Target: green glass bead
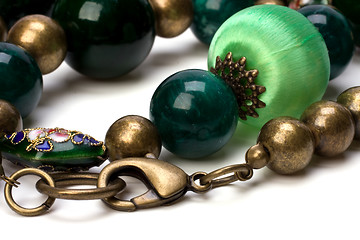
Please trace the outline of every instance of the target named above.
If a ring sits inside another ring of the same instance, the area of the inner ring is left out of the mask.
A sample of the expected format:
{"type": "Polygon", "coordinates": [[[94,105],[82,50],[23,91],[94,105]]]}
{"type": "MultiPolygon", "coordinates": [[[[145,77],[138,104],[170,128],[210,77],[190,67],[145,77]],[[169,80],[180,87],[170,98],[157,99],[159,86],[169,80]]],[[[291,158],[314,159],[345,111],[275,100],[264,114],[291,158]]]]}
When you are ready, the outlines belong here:
{"type": "Polygon", "coordinates": [[[9,29],[16,21],[25,16],[33,14],[40,14],[49,16],[52,10],[55,0],[0,0],[0,16],[2,16],[7,24],[9,29]]]}
{"type": "Polygon", "coordinates": [[[238,115],[236,99],[230,88],[218,77],[209,72],[202,70],[187,70],[176,73],[165,80],[157,89],[152,97],[150,109],[150,118],[159,131],[163,146],[171,152],[179,156],[186,158],[201,158],[209,155],[221,149],[229,140],[232,136],[236,128],[238,115]]]}
{"type": "Polygon", "coordinates": [[[332,5],[342,12],[346,17],[354,23],[356,24],[360,24],[360,1],[356,0],[333,0],[332,3],[332,5]]]}
{"type": "Polygon", "coordinates": [[[0,43],[0,99],[6,100],[16,107],[21,114],[22,118],[28,116],[35,108],[39,103],[42,93],[43,81],[41,72],[34,59],[26,52],[21,48],[9,43],[0,43]]]}
{"type": "Polygon", "coordinates": [[[285,116],[300,117],[301,113],[313,102],[321,99],[328,85],[330,70],[329,57],[325,43],[321,35],[311,22],[298,12],[286,7],[275,5],[259,5],[242,10],[227,20],[219,29],[215,35],[209,48],[208,61],[208,69],[215,67],[217,55],[223,60],[228,53],[232,52],[234,60],[238,60],[242,57],[246,57],[246,70],[252,70],[257,69],[259,73],[254,81],[256,85],[264,86],[267,90],[259,96],[259,100],[265,103],[266,107],[256,110],[259,115],[258,118],[249,118],[243,122],[259,128],[274,117],[285,116]]]}
{"type": "Polygon", "coordinates": [[[86,0],[60,0],[56,2],[53,13],[53,18],[58,21],[63,28],[67,36],[68,44],[68,53],[65,61],[78,72],[93,78],[111,78],[118,77],[127,73],[134,69],[144,60],[151,50],[155,36],[154,19],[154,15],[151,7],[147,0],[94,0],[90,1],[86,0]]]}
{"type": "Polygon", "coordinates": [[[254,5],[254,0],[219,0],[215,1],[211,0],[193,0],[194,14],[193,22],[191,26],[191,29],[195,36],[202,42],[209,45],[215,33],[221,25],[223,23],[230,17],[237,12],[247,7],[254,5]]]}
{"type": "Polygon", "coordinates": [[[0,139],[0,147],[3,157],[14,163],[27,167],[33,167],[42,169],[48,171],[84,170],[88,169],[94,166],[98,166],[103,163],[104,159],[105,148],[103,143],[94,139],[90,136],[77,131],[70,131],[59,128],[50,129],[46,128],[37,128],[35,129],[26,129],[22,131],[6,135],[0,139]]]}
{"type": "Polygon", "coordinates": [[[327,47],[330,59],[330,80],[335,78],[341,74],[346,68],[352,58],[354,51],[355,47],[353,38],[352,29],[346,18],[339,12],[328,6],[324,5],[310,5],[300,9],[299,12],[309,19],[319,31],[324,39],[327,47]]]}

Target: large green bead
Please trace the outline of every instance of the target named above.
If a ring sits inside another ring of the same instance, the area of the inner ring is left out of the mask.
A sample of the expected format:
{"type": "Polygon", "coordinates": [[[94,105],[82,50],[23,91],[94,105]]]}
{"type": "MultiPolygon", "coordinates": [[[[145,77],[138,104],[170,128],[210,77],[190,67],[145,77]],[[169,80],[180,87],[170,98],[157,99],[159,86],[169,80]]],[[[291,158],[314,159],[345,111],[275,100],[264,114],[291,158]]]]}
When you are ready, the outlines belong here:
{"type": "Polygon", "coordinates": [[[230,17],[237,12],[247,7],[254,5],[254,0],[219,0],[215,1],[211,0],[193,0],[194,14],[193,22],[191,26],[191,29],[195,36],[202,42],[209,45],[215,33],[221,25],[223,23],[230,17]]]}
{"type": "Polygon", "coordinates": [[[217,151],[225,145],[232,136],[237,126],[237,105],[235,97],[230,88],[218,77],[209,72],[202,70],[186,70],[175,74],[166,79],[157,89],[152,97],[150,109],[150,117],[153,122],[159,131],[163,146],[176,155],[186,158],[200,158],[211,154],[217,151]]]}
{"type": "Polygon", "coordinates": [[[26,52],[21,48],[9,43],[0,43],[0,99],[6,100],[16,107],[21,114],[22,118],[28,116],[35,108],[39,103],[42,93],[43,81],[41,72],[34,59],[26,52]]]}
{"type": "Polygon", "coordinates": [[[208,58],[208,68],[215,67],[216,57],[220,56],[223,60],[228,52],[233,52],[234,61],[246,56],[247,70],[257,69],[259,73],[254,83],[265,87],[266,91],[259,96],[260,100],[265,103],[266,107],[256,110],[259,115],[259,118],[249,118],[244,122],[259,128],[272,119],[279,116],[286,116],[299,117],[306,107],[315,101],[320,100],[325,92],[329,80],[330,70],[329,57],[325,43],[321,35],[311,22],[307,20],[304,16],[296,11],[283,6],[271,5],[260,5],[245,9],[229,18],[219,29],[215,35],[210,46],[208,58]]]}
{"type": "Polygon", "coordinates": [[[66,62],[77,71],[90,77],[97,78],[111,78],[118,77],[127,73],[135,68],[146,58],[152,47],[155,38],[154,19],[153,12],[151,7],[147,0],[94,0],[90,1],[86,0],[60,0],[56,2],[53,13],[53,18],[58,21],[65,31],[68,41],[68,53],[66,58],[66,62]]]}
{"type": "Polygon", "coordinates": [[[297,10],[309,19],[319,31],[323,37],[327,46],[330,59],[330,80],[335,78],[341,74],[346,68],[352,58],[354,51],[355,46],[351,27],[346,18],[339,12],[328,6],[324,5],[310,5],[297,10]]]}
{"type": "Polygon", "coordinates": [[[336,7],[338,9],[349,19],[354,23],[356,24],[360,24],[360,1],[358,0],[333,0],[332,3],[332,5],[336,7]]]}

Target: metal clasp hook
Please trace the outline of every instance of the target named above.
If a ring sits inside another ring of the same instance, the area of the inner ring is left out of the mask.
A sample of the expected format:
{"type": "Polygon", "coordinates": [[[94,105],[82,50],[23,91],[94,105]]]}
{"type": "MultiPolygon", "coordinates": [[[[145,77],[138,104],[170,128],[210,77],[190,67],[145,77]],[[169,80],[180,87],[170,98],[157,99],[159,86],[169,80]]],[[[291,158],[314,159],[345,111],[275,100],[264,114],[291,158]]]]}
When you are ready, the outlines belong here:
{"type": "Polygon", "coordinates": [[[124,211],[133,211],[137,209],[159,206],[169,203],[178,199],[184,195],[188,191],[189,176],[181,169],[169,163],[157,159],[147,158],[128,158],[115,161],[104,167],[99,176],[98,181],[98,187],[106,187],[111,178],[117,176],[129,176],[134,177],[140,180],[148,187],[148,191],[141,195],[133,198],[129,201],[125,200],[121,200],[115,197],[105,198],[102,200],[113,209],[124,211]]]}

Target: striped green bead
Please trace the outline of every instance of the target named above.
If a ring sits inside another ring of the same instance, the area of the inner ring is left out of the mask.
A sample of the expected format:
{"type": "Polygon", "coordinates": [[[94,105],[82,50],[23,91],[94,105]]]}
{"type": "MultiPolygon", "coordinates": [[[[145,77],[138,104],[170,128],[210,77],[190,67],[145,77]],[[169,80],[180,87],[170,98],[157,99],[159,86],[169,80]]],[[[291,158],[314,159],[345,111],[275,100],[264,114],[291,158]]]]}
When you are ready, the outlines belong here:
{"type": "Polygon", "coordinates": [[[330,70],[330,64],[327,49],[323,38],[314,26],[301,14],[294,10],[285,7],[274,5],[257,5],[243,10],[234,15],[225,22],[216,33],[210,45],[208,57],[208,69],[215,67],[217,55],[223,60],[228,52],[232,52],[234,60],[246,57],[246,70],[258,69],[258,76],[254,83],[265,87],[266,91],[259,96],[259,100],[265,103],[266,107],[257,109],[258,118],[247,118],[246,123],[259,128],[268,121],[279,116],[286,116],[299,117],[306,107],[316,101],[321,99],[329,82],[330,70]]]}

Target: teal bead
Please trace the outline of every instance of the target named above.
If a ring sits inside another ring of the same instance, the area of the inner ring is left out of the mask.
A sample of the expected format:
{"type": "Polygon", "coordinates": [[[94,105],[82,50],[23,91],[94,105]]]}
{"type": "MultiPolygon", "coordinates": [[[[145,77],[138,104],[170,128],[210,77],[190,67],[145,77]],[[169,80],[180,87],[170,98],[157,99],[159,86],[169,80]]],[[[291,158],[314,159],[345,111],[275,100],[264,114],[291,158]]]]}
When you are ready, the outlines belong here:
{"type": "Polygon", "coordinates": [[[324,39],[328,50],[330,61],[330,80],[335,78],[339,76],[346,68],[350,62],[352,58],[355,48],[353,36],[351,27],[346,18],[339,12],[328,6],[324,5],[310,5],[300,9],[299,12],[309,19],[319,31],[324,39]]]}
{"type": "Polygon", "coordinates": [[[195,36],[202,42],[209,45],[215,33],[222,23],[234,14],[239,11],[247,7],[254,5],[254,0],[219,0],[215,1],[211,0],[193,0],[194,14],[193,22],[191,26],[191,29],[195,36]]]}
{"type": "Polygon", "coordinates": [[[9,28],[18,20],[23,17],[28,15],[35,14],[40,14],[50,16],[55,0],[0,0],[0,16],[2,16],[9,28]]]}
{"type": "Polygon", "coordinates": [[[39,103],[42,94],[43,82],[41,72],[34,59],[26,52],[21,48],[9,43],[0,43],[0,98],[9,102],[17,108],[23,118],[29,115],[39,103]]]}
{"type": "Polygon", "coordinates": [[[16,164],[26,167],[34,167],[49,171],[85,170],[95,166],[98,166],[104,162],[105,148],[103,142],[95,140],[94,138],[78,131],[71,131],[60,128],[48,129],[50,128],[37,128],[35,129],[27,129],[6,135],[0,139],[0,147],[3,157],[16,164]]]}
{"type": "Polygon", "coordinates": [[[360,24],[360,1],[358,0],[333,0],[332,3],[332,5],[342,12],[346,17],[354,23],[356,24],[360,24]]]}
{"type": "Polygon", "coordinates": [[[222,79],[209,72],[202,70],[186,70],[174,74],[166,79],[157,89],[152,97],[150,109],[150,118],[159,131],[163,146],[171,152],[181,157],[188,158],[201,158],[216,152],[224,146],[231,138],[237,126],[238,112],[236,99],[231,89],[226,85],[222,79]]]}
{"type": "Polygon", "coordinates": [[[52,16],[63,28],[67,36],[68,44],[68,53],[65,61],[74,69],[83,74],[93,78],[113,78],[121,76],[129,72],[138,66],[144,60],[151,50],[155,38],[154,15],[152,9],[147,0],[94,0],[90,1],[86,0],[60,0],[56,2],[52,16]]]}

